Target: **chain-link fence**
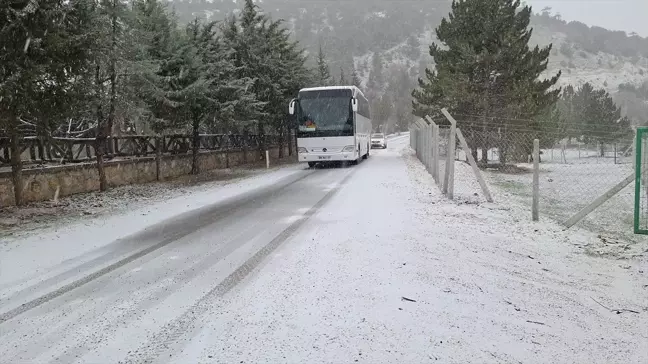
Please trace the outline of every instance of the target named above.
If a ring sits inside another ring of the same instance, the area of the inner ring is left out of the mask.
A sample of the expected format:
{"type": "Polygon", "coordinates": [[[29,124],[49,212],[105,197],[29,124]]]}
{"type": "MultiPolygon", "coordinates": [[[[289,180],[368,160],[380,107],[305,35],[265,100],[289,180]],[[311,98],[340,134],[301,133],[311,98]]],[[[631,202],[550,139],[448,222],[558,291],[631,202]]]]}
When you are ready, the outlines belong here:
{"type": "MultiPolygon", "coordinates": [[[[579,226],[599,234],[605,239],[622,239],[628,241],[637,241],[642,238],[634,235],[634,183],[630,183],[634,170],[634,133],[630,129],[622,133],[612,127],[583,135],[569,135],[569,129],[544,125],[540,128],[530,120],[496,120],[470,115],[451,115],[460,134],[464,135],[465,149],[457,139],[454,156],[454,171],[445,167],[451,131],[451,126],[439,126],[439,175],[440,187],[445,191],[444,181],[449,179],[443,174],[448,170],[455,173],[449,180],[454,180],[454,192],[448,197],[470,201],[483,199],[484,192],[479,183],[479,175],[474,174],[469,159],[474,160],[497,203],[527,210],[530,221],[534,194],[533,185],[534,166],[533,162],[534,140],[539,140],[539,180],[538,199],[540,216],[552,219],[569,226],[575,223],[579,226]]],[[[425,144],[419,144],[417,151],[418,158],[425,157],[425,144]]],[[[418,122],[422,130],[434,127],[429,118],[427,123],[418,122]]]]}
{"type": "Polygon", "coordinates": [[[467,203],[478,203],[492,200],[484,179],[473,159],[472,163],[467,163],[468,159],[465,150],[466,140],[462,133],[450,125],[438,125],[428,117],[427,120],[420,119],[411,127],[410,135],[412,148],[416,151],[416,155],[430,173],[443,193],[451,199],[467,203]]]}

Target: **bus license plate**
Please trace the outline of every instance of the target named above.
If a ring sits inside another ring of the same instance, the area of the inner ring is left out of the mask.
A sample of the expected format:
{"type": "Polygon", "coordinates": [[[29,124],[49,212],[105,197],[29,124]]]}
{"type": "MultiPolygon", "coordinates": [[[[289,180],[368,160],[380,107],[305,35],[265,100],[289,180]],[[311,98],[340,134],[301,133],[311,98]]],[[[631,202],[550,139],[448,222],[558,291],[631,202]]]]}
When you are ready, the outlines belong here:
{"type": "Polygon", "coordinates": [[[332,158],[329,156],[319,156],[319,158],[318,156],[319,160],[327,160],[332,158]]]}

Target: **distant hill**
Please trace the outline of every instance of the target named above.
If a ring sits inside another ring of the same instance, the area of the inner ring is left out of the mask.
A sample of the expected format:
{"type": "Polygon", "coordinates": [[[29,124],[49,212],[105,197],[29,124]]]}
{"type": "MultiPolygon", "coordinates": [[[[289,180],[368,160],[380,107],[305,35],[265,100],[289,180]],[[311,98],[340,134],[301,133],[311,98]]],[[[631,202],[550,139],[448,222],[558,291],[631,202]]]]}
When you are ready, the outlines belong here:
{"type": "MultiPolygon", "coordinates": [[[[322,0],[258,0],[257,4],[275,19],[284,19],[286,24],[309,52],[315,52],[322,45],[330,61],[332,73],[338,74],[341,66],[348,75],[353,64],[366,84],[372,65],[371,58],[374,52],[379,52],[383,61],[383,69],[387,70],[405,67],[413,81],[417,78],[423,68],[433,66],[433,62],[428,55],[428,47],[435,38],[434,29],[449,12],[451,1],[412,1],[364,0],[344,1],[322,0]]],[[[533,9],[537,14],[531,19],[534,30],[531,42],[542,46],[553,43],[548,72],[553,75],[559,70],[564,70],[559,85],[571,84],[576,86],[588,82],[613,94],[617,93],[621,84],[639,86],[648,79],[648,39],[618,31],[611,31],[598,27],[590,27],[578,22],[565,22],[548,10],[533,9]]],[[[222,0],[170,0],[170,6],[175,9],[180,21],[185,22],[197,17],[213,20],[221,20],[228,14],[239,10],[244,1],[222,0]]]]}

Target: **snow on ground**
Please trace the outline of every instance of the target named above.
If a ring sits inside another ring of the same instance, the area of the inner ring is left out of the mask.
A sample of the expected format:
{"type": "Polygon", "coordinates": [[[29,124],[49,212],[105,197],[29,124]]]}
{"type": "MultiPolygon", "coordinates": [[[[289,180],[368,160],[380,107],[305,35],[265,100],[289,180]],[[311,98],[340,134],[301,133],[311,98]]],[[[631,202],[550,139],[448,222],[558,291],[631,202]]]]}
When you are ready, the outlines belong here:
{"type": "MultiPolygon", "coordinates": [[[[598,157],[595,150],[566,149],[563,159],[562,150],[555,150],[544,150],[540,167],[540,211],[542,218],[551,219],[563,223],[624,179],[634,171],[631,159],[618,157],[615,162],[614,156],[598,157]]],[[[633,234],[634,184],[630,184],[615,196],[593,212],[577,225],[601,236],[598,243],[590,247],[591,253],[623,258],[631,258],[642,257],[648,260],[648,237],[633,234]]],[[[495,171],[488,171],[485,175],[493,188],[497,201],[522,207],[529,214],[532,198],[532,173],[502,173],[495,171]]],[[[527,170],[531,172],[532,164],[519,164],[527,170]]]]}
{"type": "Polygon", "coordinates": [[[452,202],[442,197],[426,171],[407,149],[401,157],[393,141],[388,150],[377,152],[320,211],[250,276],[216,303],[201,320],[202,328],[171,348],[171,362],[335,363],[346,362],[386,363],[518,363],[648,363],[648,266],[632,261],[622,262],[589,256],[581,250],[591,236],[579,230],[564,231],[550,222],[534,224],[519,209],[495,204],[471,204],[452,202]]]}
{"type": "MultiPolygon", "coordinates": [[[[94,208],[98,197],[102,204],[112,205],[113,209],[109,209],[96,215],[71,216],[47,228],[35,229],[27,236],[18,235],[0,240],[0,289],[14,282],[31,277],[38,277],[46,271],[49,276],[58,273],[52,268],[65,261],[72,259],[91,261],[98,254],[102,252],[98,249],[124,237],[144,230],[148,227],[191,211],[249,192],[267,187],[285,180],[297,178],[304,173],[304,165],[289,165],[266,172],[257,171],[229,181],[214,181],[192,186],[179,187],[171,183],[165,183],[123,187],[114,189],[106,195],[95,193],[70,197],[74,208],[83,211],[94,208]],[[136,195],[144,196],[141,200],[129,201],[136,195]],[[11,275],[6,272],[21,272],[22,276],[11,275]]],[[[24,281],[26,285],[34,282],[24,281]]],[[[20,285],[12,289],[24,287],[20,285]]]]}
{"type": "Polygon", "coordinates": [[[145,207],[148,205],[161,202],[200,191],[216,188],[233,183],[238,183],[241,179],[253,177],[275,171],[286,166],[286,162],[272,166],[270,170],[254,165],[228,169],[213,170],[194,176],[185,176],[165,182],[129,185],[112,188],[105,192],[94,192],[69,196],[62,198],[57,202],[51,201],[35,202],[19,208],[14,206],[4,208],[0,208],[0,247],[9,242],[31,235],[58,229],[62,226],[81,222],[86,223],[94,218],[110,216],[145,207]]]}

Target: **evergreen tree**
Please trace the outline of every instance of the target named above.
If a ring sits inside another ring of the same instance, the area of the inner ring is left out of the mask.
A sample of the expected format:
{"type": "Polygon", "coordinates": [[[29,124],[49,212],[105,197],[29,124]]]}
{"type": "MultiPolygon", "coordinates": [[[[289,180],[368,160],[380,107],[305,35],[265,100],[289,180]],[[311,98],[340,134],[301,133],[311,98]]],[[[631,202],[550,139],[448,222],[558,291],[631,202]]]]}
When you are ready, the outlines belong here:
{"type": "Polygon", "coordinates": [[[622,117],[620,108],[616,106],[611,96],[603,89],[595,89],[587,82],[577,90],[574,96],[576,103],[575,109],[583,126],[582,131],[585,142],[595,142],[599,145],[600,151],[600,157],[604,156],[606,144],[614,143],[630,134],[630,120],[626,117],[622,117]]]}
{"type": "MultiPolygon", "coordinates": [[[[558,104],[548,106],[545,110],[543,110],[533,119],[532,128],[537,131],[533,135],[529,135],[528,138],[539,139],[541,148],[553,148],[555,144],[566,138],[568,127],[564,115],[562,115],[560,104],[558,104]]],[[[524,157],[533,153],[530,145],[529,145],[524,157]]]]}
{"type": "Polygon", "coordinates": [[[352,84],[357,87],[362,89],[361,84],[362,83],[356,69],[354,67],[352,74],[352,84]]]}
{"type": "Polygon", "coordinates": [[[367,90],[372,99],[382,95],[383,90],[384,86],[384,80],[383,67],[382,56],[378,52],[374,52],[372,59],[371,68],[368,79],[367,86],[367,90]]]}
{"type": "Polygon", "coordinates": [[[25,126],[36,129],[40,135],[50,130],[51,126],[61,119],[65,118],[69,110],[68,102],[74,89],[74,78],[84,66],[87,56],[86,39],[80,36],[84,33],[83,21],[80,1],[53,0],[45,2],[25,1],[0,2],[0,16],[5,22],[0,29],[0,85],[0,130],[4,129],[10,140],[12,176],[14,187],[14,197],[16,205],[23,205],[23,184],[20,140],[25,126]]]}
{"type": "Polygon", "coordinates": [[[162,66],[171,56],[174,46],[173,42],[177,40],[178,25],[173,17],[169,15],[165,6],[158,0],[132,0],[129,21],[129,31],[131,35],[126,40],[127,57],[132,60],[128,67],[128,76],[124,75],[122,94],[120,101],[123,117],[121,129],[129,129],[140,134],[146,134],[164,124],[164,120],[155,118],[160,112],[156,108],[164,95],[165,83],[162,66]]]}
{"type": "Polygon", "coordinates": [[[406,130],[412,120],[411,107],[411,99],[410,92],[414,85],[410,77],[407,67],[403,66],[393,66],[388,73],[389,77],[386,88],[386,93],[393,101],[391,118],[388,129],[402,131],[406,130]]]}
{"type": "Polygon", "coordinates": [[[209,30],[202,27],[198,20],[194,21],[186,26],[185,32],[175,44],[172,56],[164,65],[164,72],[168,81],[164,103],[166,107],[166,116],[172,126],[183,128],[188,126],[192,133],[192,143],[193,159],[191,173],[194,174],[198,173],[197,155],[199,144],[199,138],[200,128],[209,117],[214,106],[214,102],[209,93],[209,87],[214,82],[213,75],[208,74],[208,66],[204,61],[205,53],[205,33],[209,30]]]}
{"type": "Polygon", "coordinates": [[[222,27],[224,41],[234,50],[232,54],[238,77],[250,77],[254,82],[250,89],[256,96],[257,100],[264,105],[255,118],[258,122],[258,134],[263,136],[266,126],[272,127],[281,136],[288,132],[290,126],[286,108],[286,104],[311,77],[311,73],[305,66],[306,58],[298,43],[290,40],[290,34],[281,21],[273,21],[266,15],[260,14],[257,7],[251,0],[247,0],[244,9],[238,17],[230,17],[222,27]]]}
{"type": "MultiPolygon", "coordinates": [[[[516,120],[530,120],[557,101],[560,89],[552,89],[558,80],[560,73],[546,80],[538,79],[542,72],[546,70],[551,47],[529,49],[528,43],[531,36],[529,24],[532,9],[528,6],[520,7],[520,0],[464,0],[452,2],[452,13],[436,29],[437,37],[446,47],[432,43],[430,53],[436,64],[436,71],[426,70],[426,79],[419,79],[419,88],[413,92],[415,113],[420,116],[428,114],[434,118],[438,116],[441,108],[447,108],[452,112],[483,115],[483,128],[494,118],[502,125],[501,131],[504,136],[500,148],[500,162],[506,164],[507,151],[515,141],[507,136],[516,120]]],[[[473,122],[471,128],[480,125],[473,122]]]]}
{"type": "Polygon", "coordinates": [[[571,84],[562,89],[561,97],[558,102],[557,106],[564,122],[564,136],[570,139],[575,138],[581,138],[583,134],[583,125],[580,119],[580,115],[581,111],[579,109],[581,104],[576,98],[576,91],[571,84]]]}
{"type": "Polygon", "coordinates": [[[320,86],[326,86],[331,84],[332,79],[329,68],[326,58],[325,54],[321,45],[320,44],[317,60],[317,80],[320,86]]]}
{"type": "Polygon", "coordinates": [[[393,114],[393,101],[389,95],[385,94],[370,101],[371,105],[371,114],[373,126],[374,131],[384,132],[389,121],[393,114]]]}
{"type": "Polygon", "coordinates": [[[410,35],[407,39],[406,43],[405,54],[412,59],[417,59],[419,58],[421,53],[420,50],[420,43],[417,37],[413,35],[410,35]]]}
{"type": "Polygon", "coordinates": [[[341,66],[340,69],[340,74],[339,85],[346,85],[348,84],[348,80],[346,78],[344,70],[341,66]]]}

